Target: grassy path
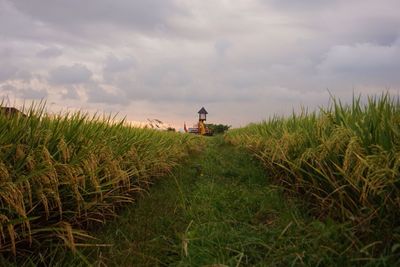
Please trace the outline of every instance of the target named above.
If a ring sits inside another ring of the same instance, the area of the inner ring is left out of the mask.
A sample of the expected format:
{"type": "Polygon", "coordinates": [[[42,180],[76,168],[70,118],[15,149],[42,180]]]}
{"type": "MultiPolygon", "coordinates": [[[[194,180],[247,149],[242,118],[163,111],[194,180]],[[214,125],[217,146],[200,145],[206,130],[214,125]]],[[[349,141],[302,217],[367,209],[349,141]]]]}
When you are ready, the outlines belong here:
{"type": "MultiPolygon", "coordinates": [[[[299,265],[314,266],[349,265],[349,261],[337,251],[345,251],[348,241],[336,238],[346,230],[337,224],[322,223],[305,217],[294,202],[283,195],[279,188],[271,186],[262,168],[245,153],[226,144],[219,138],[210,138],[205,152],[188,163],[185,168],[177,169],[172,177],[157,182],[146,196],[131,207],[124,210],[119,218],[105,226],[97,235],[100,243],[111,244],[113,246],[87,250],[84,254],[88,261],[98,266],[295,266],[299,265]]],[[[68,263],[77,266],[77,261],[68,263]]]]}

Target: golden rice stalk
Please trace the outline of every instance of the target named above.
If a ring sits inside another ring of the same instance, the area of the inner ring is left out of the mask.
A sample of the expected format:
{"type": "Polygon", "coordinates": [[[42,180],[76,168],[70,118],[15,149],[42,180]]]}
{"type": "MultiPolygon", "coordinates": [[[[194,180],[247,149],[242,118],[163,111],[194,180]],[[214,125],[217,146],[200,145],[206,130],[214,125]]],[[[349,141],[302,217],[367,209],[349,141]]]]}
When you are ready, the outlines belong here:
{"type": "Polygon", "coordinates": [[[3,226],[4,225],[5,225],[9,222],[9,218],[5,215],[4,214],[0,214],[0,250],[2,247],[3,239],[5,242],[6,238],[4,231],[3,226]]]}
{"type": "Polygon", "coordinates": [[[18,185],[10,182],[8,182],[0,184],[0,201],[4,203],[3,204],[4,206],[8,206],[13,209],[21,216],[25,218],[26,217],[26,213],[24,201],[24,197],[21,191],[19,190],[18,185]]]}
{"type": "Polygon", "coordinates": [[[25,146],[21,144],[17,144],[15,150],[15,158],[16,160],[20,160],[24,159],[26,155],[25,152],[25,146]]]}
{"type": "Polygon", "coordinates": [[[46,147],[44,145],[42,148],[42,151],[41,155],[44,163],[45,163],[50,166],[54,165],[53,164],[53,159],[50,153],[46,147]]]}
{"type": "Polygon", "coordinates": [[[32,155],[28,155],[26,158],[26,166],[28,171],[30,172],[34,170],[36,165],[36,163],[35,159],[32,155]]]}
{"type": "Polygon", "coordinates": [[[32,190],[31,185],[29,181],[30,180],[25,180],[22,186],[23,190],[23,194],[26,196],[27,194],[28,198],[29,208],[32,209],[33,205],[32,194],[32,190]]]}
{"type": "Polygon", "coordinates": [[[14,231],[14,227],[13,224],[9,223],[7,226],[7,228],[11,243],[11,250],[14,256],[16,256],[16,240],[15,240],[17,235],[15,229],[14,231]]]}
{"type": "Polygon", "coordinates": [[[58,223],[58,226],[61,228],[59,232],[58,233],[58,237],[62,239],[63,240],[65,245],[69,248],[75,253],[76,251],[76,247],[75,240],[73,232],[73,229],[70,223],[63,221],[62,221],[58,223]]]}
{"type": "Polygon", "coordinates": [[[9,182],[11,177],[10,176],[9,172],[6,166],[3,162],[0,162],[0,183],[3,182],[9,182]]]}
{"type": "Polygon", "coordinates": [[[64,163],[65,163],[69,162],[70,158],[70,149],[69,149],[67,144],[63,138],[61,138],[57,146],[58,149],[61,154],[64,163]]]}
{"type": "Polygon", "coordinates": [[[359,154],[360,155],[364,155],[365,151],[364,150],[360,144],[359,138],[354,136],[355,137],[352,137],[347,145],[345,152],[344,151],[343,170],[346,172],[351,172],[351,169],[355,167],[360,158],[359,154]]]}
{"type": "Polygon", "coordinates": [[[46,216],[46,219],[47,221],[50,214],[49,205],[48,200],[46,196],[43,192],[41,189],[41,192],[38,194],[38,198],[42,204],[43,205],[46,216]]]}

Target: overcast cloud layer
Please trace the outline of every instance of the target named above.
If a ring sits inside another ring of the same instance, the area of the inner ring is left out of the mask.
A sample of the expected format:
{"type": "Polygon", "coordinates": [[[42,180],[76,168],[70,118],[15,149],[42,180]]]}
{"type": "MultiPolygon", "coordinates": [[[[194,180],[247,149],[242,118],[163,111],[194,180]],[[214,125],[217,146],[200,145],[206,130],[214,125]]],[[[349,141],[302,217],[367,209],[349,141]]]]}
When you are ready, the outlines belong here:
{"type": "Polygon", "coordinates": [[[118,112],[130,120],[142,121],[148,118],[157,118],[181,127],[184,121],[190,124],[195,122],[197,110],[203,106],[208,110],[210,122],[231,124],[237,126],[264,119],[274,114],[287,114],[302,105],[314,108],[328,103],[330,93],[349,101],[353,93],[372,94],[388,91],[397,95],[400,87],[400,2],[396,0],[332,0],[328,1],[320,0],[204,0],[200,1],[184,0],[94,0],[90,1],[68,0],[0,0],[0,96],[12,104],[24,101],[46,99],[50,109],[82,109],[92,111],[118,112]]]}

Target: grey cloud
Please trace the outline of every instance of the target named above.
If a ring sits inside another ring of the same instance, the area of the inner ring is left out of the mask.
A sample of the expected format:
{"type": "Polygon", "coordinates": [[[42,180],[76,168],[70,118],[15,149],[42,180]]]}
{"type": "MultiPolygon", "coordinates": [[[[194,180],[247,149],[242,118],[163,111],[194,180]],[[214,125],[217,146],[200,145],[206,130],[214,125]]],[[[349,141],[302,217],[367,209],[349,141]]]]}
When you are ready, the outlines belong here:
{"type": "Polygon", "coordinates": [[[338,0],[333,1],[325,0],[306,0],[302,1],[290,0],[268,0],[264,1],[260,0],[268,10],[273,10],[293,21],[287,25],[302,29],[307,29],[317,32],[320,36],[318,41],[327,43],[331,45],[363,43],[367,42],[385,45],[390,45],[396,40],[399,35],[400,18],[397,11],[400,7],[398,0],[387,0],[383,3],[372,0],[356,0],[352,1],[338,0]]]}
{"type": "Polygon", "coordinates": [[[358,22],[358,25],[354,26],[355,25],[351,26],[353,35],[358,36],[360,42],[368,42],[373,43],[378,45],[389,46],[394,44],[400,35],[399,27],[400,25],[400,18],[396,17],[383,17],[367,17],[358,22]]]}
{"type": "Polygon", "coordinates": [[[3,35],[10,37],[16,37],[29,36],[32,32],[36,31],[32,24],[32,20],[20,14],[12,5],[11,1],[5,0],[0,0],[0,30],[3,35]]]}
{"type": "Polygon", "coordinates": [[[58,43],[68,44],[75,44],[79,43],[81,38],[77,36],[73,36],[66,31],[48,24],[42,22],[29,14],[26,14],[17,9],[14,5],[14,1],[8,0],[0,0],[0,28],[1,36],[6,37],[1,40],[1,44],[5,45],[8,43],[13,46],[25,46],[23,50],[35,53],[36,54],[37,49],[34,47],[43,47],[43,45],[52,46],[58,43]]]}
{"type": "Polygon", "coordinates": [[[331,32],[331,38],[337,42],[336,44],[348,44],[367,43],[371,43],[379,45],[390,46],[397,40],[400,35],[399,27],[400,25],[400,18],[384,14],[371,16],[372,15],[359,15],[354,17],[343,15],[338,17],[339,21],[337,24],[330,20],[330,25],[327,25],[331,32]],[[346,27],[346,31],[342,29],[346,27]]]}
{"type": "Polygon", "coordinates": [[[15,92],[17,89],[13,86],[9,84],[5,84],[0,87],[2,92],[15,92]]]}
{"type": "Polygon", "coordinates": [[[104,72],[107,73],[113,73],[126,71],[132,69],[135,65],[135,61],[133,57],[121,58],[121,59],[114,56],[115,55],[111,55],[107,57],[104,68],[104,72]]]}
{"type": "Polygon", "coordinates": [[[44,49],[37,53],[37,55],[39,58],[43,58],[47,59],[50,58],[54,58],[62,55],[62,50],[59,49],[55,47],[50,47],[45,49],[44,49]]]}
{"type": "Polygon", "coordinates": [[[0,92],[4,92],[8,94],[6,95],[13,96],[18,96],[19,98],[26,99],[35,100],[47,98],[48,94],[47,90],[43,89],[31,88],[32,87],[26,88],[18,88],[15,86],[8,84],[4,85],[0,87],[1,88],[0,92]]]}
{"type": "Polygon", "coordinates": [[[370,44],[360,44],[352,46],[340,46],[332,47],[326,55],[325,60],[317,67],[321,74],[326,75],[338,75],[352,82],[360,82],[376,84],[384,84],[393,83],[397,86],[400,82],[400,78],[397,71],[400,69],[400,45],[388,46],[382,46],[370,44]]]}
{"type": "Polygon", "coordinates": [[[269,85],[267,84],[272,82],[270,81],[268,82],[270,79],[269,73],[265,70],[256,70],[250,71],[243,69],[239,69],[237,70],[233,70],[232,72],[232,76],[226,77],[226,81],[232,88],[243,89],[250,88],[262,85],[269,85]]]}
{"type": "Polygon", "coordinates": [[[5,64],[0,64],[0,81],[3,81],[14,78],[18,70],[18,69],[12,66],[8,66],[5,64]]]}
{"type": "Polygon", "coordinates": [[[233,44],[229,41],[225,39],[221,39],[216,42],[215,42],[214,46],[216,51],[218,55],[224,56],[226,52],[232,45],[233,44]]]}
{"type": "Polygon", "coordinates": [[[167,0],[153,0],[139,1],[123,0],[111,2],[107,0],[87,1],[81,1],[77,0],[65,1],[41,0],[33,2],[29,0],[15,0],[11,2],[17,9],[31,16],[40,21],[54,25],[66,29],[78,30],[90,24],[94,25],[101,24],[105,22],[113,24],[125,26],[138,29],[153,29],[158,25],[167,23],[167,20],[171,13],[178,12],[178,7],[173,1],[167,0]]]}
{"type": "Polygon", "coordinates": [[[1,48],[0,49],[0,56],[3,60],[2,59],[3,63],[6,59],[7,60],[11,59],[12,52],[13,52],[11,48],[9,47],[3,47],[1,48]]]}
{"type": "Polygon", "coordinates": [[[186,77],[181,80],[177,79],[176,73],[169,73],[162,77],[157,77],[152,80],[148,80],[148,83],[134,84],[132,86],[124,87],[123,91],[125,92],[127,97],[133,101],[138,100],[144,100],[157,103],[169,102],[170,103],[186,103],[190,104],[199,103],[220,103],[226,101],[250,101],[257,97],[257,95],[249,94],[247,90],[233,90],[233,88],[229,88],[217,81],[198,78],[200,80],[191,80],[186,77]]]}
{"type": "Polygon", "coordinates": [[[96,85],[92,85],[86,90],[88,97],[88,102],[93,103],[113,104],[122,105],[128,105],[130,101],[126,96],[124,92],[119,90],[115,92],[110,92],[106,90],[100,86],[96,85]]]}
{"type": "Polygon", "coordinates": [[[104,72],[103,75],[107,83],[120,90],[124,93],[124,97],[128,98],[132,101],[142,100],[157,101],[175,101],[184,100],[187,95],[194,94],[191,83],[192,79],[190,70],[186,70],[184,66],[180,66],[170,63],[164,63],[158,65],[143,69],[139,67],[132,69],[128,69],[124,71],[104,72]]]}
{"type": "Polygon", "coordinates": [[[339,1],[323,0],[300,0],[302,1],[294,0],[261,0],[262,3],[279,8],[286,10],[296,10],[297,13],[299,10],[304,11],[313,12],[317,9],[326,8],[328,8],[335,5],[339,1]]]}
{"type": "Polygon", "coordinates": [[[171,103],[184,103],[188,104],[201,103],[220,103],[226,101],[233,101],[244,100],[247,98],[246,95],[239,96],[233,93],[227,94],[224,89],[219,91],[214,88],[211,90],[200,90],[202,89],[194,90],[190,90],[186,88],[174,89],[159,90],[152,88],[141,88],[138,90],[131,90],[129,93],[129,97],[133,100],[144,100],[155,103],[159,103],[159,104],[168,102],[171,103]]]}
{"type": "Polygon", "coordinates": [[[63,92],[63,97],[67,99],[79,100],[79,95],[76,89],[77,88],[66,88],[66,92],[64,94],[63,92]]]}
{"type": "Polygon", "coordinates": [[[25,88],[23,89],[19,89],[17,95],[22,98],[25,99],[31,99],[35,100],[44,99],[48,96],[48,92],[46,90],[42,89],[25,88]]]}
{"type": "Polygon", "coordinates": [[[15,75],[15,78],[23,81],[27,81],[31,80],[32,76],[32,75],[29,71],[25,70],[18,70],[15,75]]]}
{"type": "Polygon", "coordinates": [[[172,63],[167,63],[161,64],[152,68],[144,75],[143,80],[145,85],[152,87],[158,88],[161,86],[173,87],[178,88],[188,85],[193,79],[191,72],[182,65],[185,63],[178,64],[172,63]]]}
{"type": "Polygon", "coordinates": [[[60,66],[50,72],[50,76],[49,80],[51,83],[58,84],[77,84],[89,82],[91,78],[92,74],[92,73],[85,65],[79,64],[75,64],[71,66],[60,66]]]}
{"type": "Polygon", "coordinates": [[[204,83],[207,81],[201,81],[201,77],[193,78],[193,70],[187,66],[185,62],[180,62],[180,64],[176,64],[171,62],[165,62],[145,70],[146,71],[141,70],[135,73],[129,72],[119,76],[115,81],[114,85],[126,93],[126,96],[133,100],[144,100],[158,102],[168,101],[176,103],[179,102],[190,102],[197,101],[201,99],[212,102],[220,100],[220,97],[215,97],[217,93],[213,92],[214,88],[204,83]]]}
{"type": "Polygon", "coordinates": [[[270,114],[289,111],[300,103],[314,107],[324,103],[329,97],[326,88],[336,95],[351,97],[347,90],[358,86],[360,91],[377,92],[387,85],[399,89],[400,79],[397,72],[400,68],[399,42],[400,8],[399,0],[385,0],[384,4],[375,0],[334,1],[312,0],[197,1],[157,0],[140,1],[124,0],[73,1],[49,0],[0,0],[0,82],[20,85],[28,88],[14,88],[1,87],[2,93],[13,94],[20,98],[26,97],[39,98],[47,95],[50,101],[65,101],[72,106],[95,107],[99,109],[124,109],[138,110],[137,103],[151,103],[139,110],[141,114],[154,113],[170,109],[172,115],[176,106],[210,106],[218,113],[228,114],[225,119],[248,121],[270,114]],[[48,94],[41,88],[49,88],[48,94]]]}

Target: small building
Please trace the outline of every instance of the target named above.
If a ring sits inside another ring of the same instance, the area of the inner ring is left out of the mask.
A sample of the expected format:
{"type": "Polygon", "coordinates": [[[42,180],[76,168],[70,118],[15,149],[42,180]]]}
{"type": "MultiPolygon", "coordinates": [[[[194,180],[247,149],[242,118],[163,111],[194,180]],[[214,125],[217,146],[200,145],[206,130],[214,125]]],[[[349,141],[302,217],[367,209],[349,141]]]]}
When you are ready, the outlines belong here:
{"type": "Polygon", "coordinates": [[[3,114],[7,116],[19,116],[26,117],[26,115],[24,113],[17,109],[13,107],[0,107],[0,114],[3,114]]]}
{"type": "Polygon", "coordinates": [[[199,116],[199,122],[202,121],[202,122],[206,121],[206,116],[208,113],[203,106],[198,112],[199,116]]]}

